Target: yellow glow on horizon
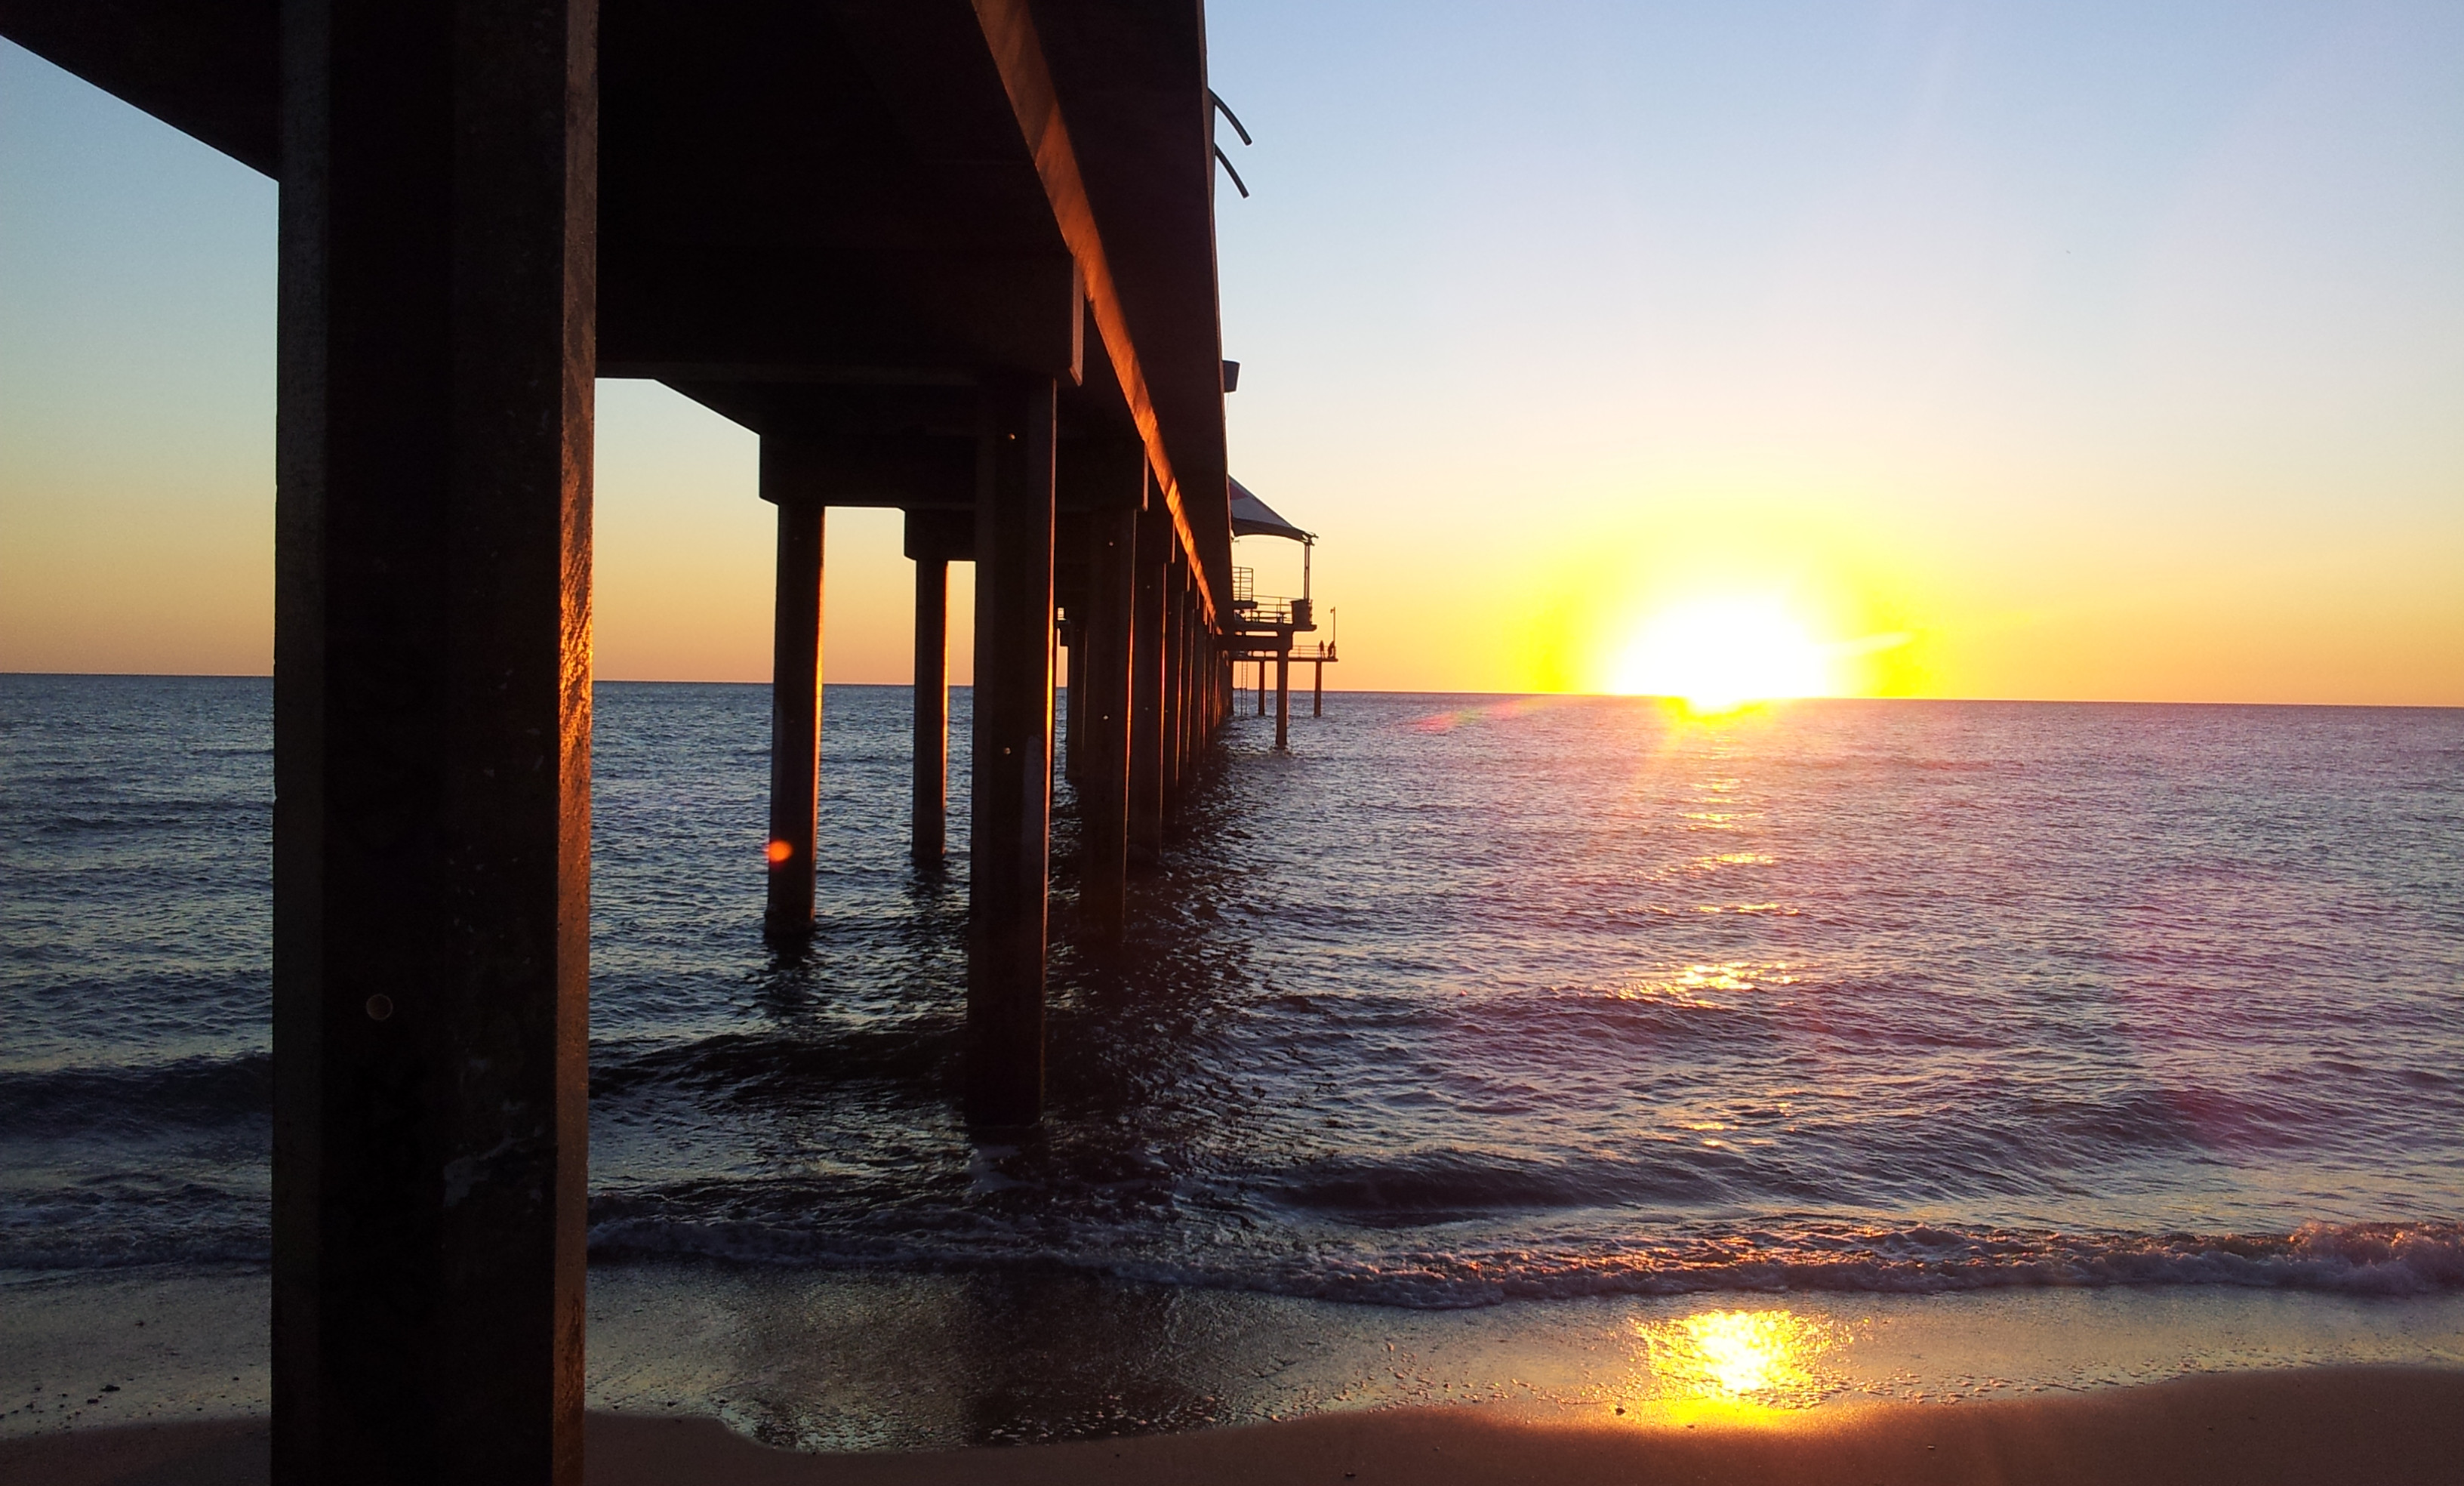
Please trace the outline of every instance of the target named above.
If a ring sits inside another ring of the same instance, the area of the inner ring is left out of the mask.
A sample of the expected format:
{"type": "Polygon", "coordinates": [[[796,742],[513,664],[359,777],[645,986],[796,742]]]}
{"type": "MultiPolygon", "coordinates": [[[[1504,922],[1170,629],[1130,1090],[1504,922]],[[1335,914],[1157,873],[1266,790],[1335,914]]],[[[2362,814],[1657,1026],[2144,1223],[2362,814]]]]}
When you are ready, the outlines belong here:
{"type": "Polygon", "coordinates": [[[1839,1340],[1834,1326],[1783,1309],[1756,1311],[1708,1311],[1672,1320],[1643,1323],[1638,1327],[1661,1399],[1668,1402],[1745,1402],[1778,1408],[1807,1408],[1819,1401],[1825,1387],[1814,1362],[1839,1340]]]}
{"type": "Polygon", "coordinates": [[[1835,695],[1839,688],[1832,660],[1839,647],[1823,643],[1783,601],[1765,595],[1716,595],[1688,600],[1664,609],[1646,621],[1617,663],[1611,689],[1620,694],[1678,698],[1698,713],[1725,713],[1750,702],[1835,695]]]}

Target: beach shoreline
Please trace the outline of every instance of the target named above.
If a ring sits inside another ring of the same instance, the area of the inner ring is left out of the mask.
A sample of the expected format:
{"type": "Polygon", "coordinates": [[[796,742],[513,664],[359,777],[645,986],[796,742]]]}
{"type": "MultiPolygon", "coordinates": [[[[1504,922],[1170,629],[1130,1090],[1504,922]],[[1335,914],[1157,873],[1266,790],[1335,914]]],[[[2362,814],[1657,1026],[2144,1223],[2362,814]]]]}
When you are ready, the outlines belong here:
{"type": "MultiPolygon", "coordinates": [[[[1075,1483],[1405,1482],[1441,1486],[1677,1479],[1703,1483],[1891,1482],[1898,1486],[2085,1483],[2263,1486],[2273,1482],[2431,1483],[2464,1480],[2464,1368],[2313,1368],[2191,1378],[2056,1398],[1957,1404],[1880,1404],[1744,1420],[1614,1425],[1539,1422],[1480,1408],[1400,1408],[1324,1413],[1298,1420],[1186,1432],[954,1451],[810,1454],[762,1446],[708,1418],[680,1419],[597,1411],[587,1417],[584,1479],[594,1486],[694,1486],[705,1481],[759,1486],[1054,1486],[1075,1483]]],[[[267,1478],[268,1423],[261,1417],[194,1424],[109,1427],[0,1441],[0,1476],[58,1486],[251,1486],[267,1478]]]]}
{"type": "MultiPolygon", "coordinates": [[[[1964,1406],[2082,1396],[2189,1378],[2365,1368],[2464,1370],[2464,1294],[2371,1297],[2230,1286],[2061,1287],[1912,1296],[1749,1292],[1517,1302],[1471,1310],[1423,1311],[1061,1274],[929,1275],[698,1263],[593,1266],[584,1407],[615,1416],[710,1419],[747,1439],[809,1454],[907,1453],[1196,1432],[1322,1416],[1466,1408],[1529,1425],[1718,1424],[1740,1415],[1779,1422],[1892,1405],[1964,1406]]],[[[270,1285],[261,1268],[0,1275],[11,1345],[0,1354],[0,1439],[163,1424],[262,1419],[271,1403],[270,1285]]]]}

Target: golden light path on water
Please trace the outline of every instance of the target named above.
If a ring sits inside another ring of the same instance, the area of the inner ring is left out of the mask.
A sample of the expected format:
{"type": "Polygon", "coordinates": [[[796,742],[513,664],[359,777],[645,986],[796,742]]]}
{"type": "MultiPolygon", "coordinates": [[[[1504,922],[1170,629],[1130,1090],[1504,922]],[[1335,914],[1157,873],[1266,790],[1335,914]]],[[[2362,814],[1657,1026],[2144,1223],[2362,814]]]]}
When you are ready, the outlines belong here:
{"type": "Polygon", "coordinates": [[[1709,1310],[1682,1317],[1635,1322],[1650,1402],[1662,1415],[1749,1418],[1765,1411],[1809,1409],[1838,1390],[1843,1380],[1819,1364],[1822,1358],[1851,1339],[1840,1322],[1776,1308],[1749,1310],[1709,1310]]]}

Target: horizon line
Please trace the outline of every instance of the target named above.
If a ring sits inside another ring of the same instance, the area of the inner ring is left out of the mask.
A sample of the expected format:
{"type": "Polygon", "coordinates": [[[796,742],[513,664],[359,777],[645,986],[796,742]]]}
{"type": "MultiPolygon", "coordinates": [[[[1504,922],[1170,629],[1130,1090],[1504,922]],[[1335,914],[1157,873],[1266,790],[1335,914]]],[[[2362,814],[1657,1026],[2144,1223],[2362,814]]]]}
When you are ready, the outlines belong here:
{"type": "MultiPolygon", "coordinates": [[[[2193,699],[1902,696],[1813,696],[1760,699],[1747,704],[1747,709],[1778,703],[1823,702],[2075,706],[2221,707],[2453,711],[2464,710],[2464,702],[2307,701],[2193,699]]],[[[1367,697],[1436,697],[1508,700],[1550,699],[1582,701],[1683,702],[1682,698],[1625,693],[1537,690],[1476,691],[1329,687],[1329,695],[1367,697]]],[[[156,680],[272,680],[272,673],[0,670],[0,679],[29,677],[151,679],[156,680]]],[[[768,680],[594,676],[591,684],[768,687],[768,680]]],[[[825,681],[823,686],[912,689],[913,682],[825,681]]],[[[949,689],[972,691],[972,683],[952,682],[949,689]]],[[[1056,680],[1055,695],[1066,695],[1069,688],[1056,680]]]]}

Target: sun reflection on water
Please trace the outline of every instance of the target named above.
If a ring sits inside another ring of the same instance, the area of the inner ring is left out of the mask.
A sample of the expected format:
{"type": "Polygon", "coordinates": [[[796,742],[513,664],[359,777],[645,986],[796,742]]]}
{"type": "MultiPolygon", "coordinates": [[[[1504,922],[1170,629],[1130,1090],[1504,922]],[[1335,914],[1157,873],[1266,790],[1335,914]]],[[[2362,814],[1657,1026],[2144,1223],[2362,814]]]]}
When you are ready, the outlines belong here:
{"type": "Polygon", "coordinates": [[[1816,1364],[1818,1358],[1847,1339],[1837,1323],[1781,1309],[1699,1312],[1680,1319],[1637,1323],[1637,1328],[1661,1404],[1740,1404],[1785,1409],[1811,1408],[1834,1388],[1816,1364]]]}

